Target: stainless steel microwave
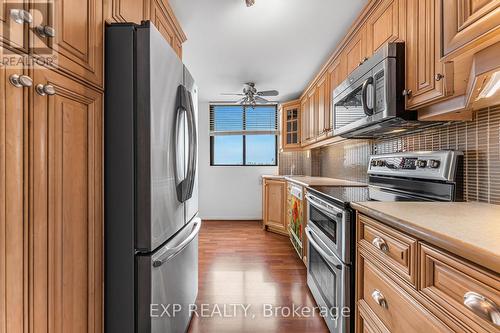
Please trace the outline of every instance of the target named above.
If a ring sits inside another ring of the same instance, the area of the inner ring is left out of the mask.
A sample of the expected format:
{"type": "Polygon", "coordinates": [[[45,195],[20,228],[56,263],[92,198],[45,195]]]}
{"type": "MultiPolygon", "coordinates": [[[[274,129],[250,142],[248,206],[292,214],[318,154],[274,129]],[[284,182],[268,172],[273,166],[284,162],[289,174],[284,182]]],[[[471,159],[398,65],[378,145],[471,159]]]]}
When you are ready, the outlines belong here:
{"type": "Polygon", "coordinates": [[[418,122],[416,112],[406,110],[403,93],[405,85],[405,43],[389,43],[383,47],[370,58],[353,71],[344,82],[339,85],[333,92],[332,105],[334,135],[345,137],[369,138],[402,132],[420,126],[423,122],[418,122]]]}

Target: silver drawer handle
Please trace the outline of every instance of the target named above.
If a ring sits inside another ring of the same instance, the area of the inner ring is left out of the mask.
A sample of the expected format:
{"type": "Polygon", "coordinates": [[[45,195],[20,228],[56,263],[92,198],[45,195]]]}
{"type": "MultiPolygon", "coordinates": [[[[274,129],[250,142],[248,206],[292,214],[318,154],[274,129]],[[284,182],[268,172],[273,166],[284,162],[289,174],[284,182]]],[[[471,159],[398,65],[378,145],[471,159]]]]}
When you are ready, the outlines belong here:
{"type": "Polygon", "coordinates": [[[388,246],[386,242],[382,238],[378,237],[377,237],[372,240],[372,244],[380,250],[384,252],[387,252],[388,250],[388,246]]]}
{"type": "Polygon", "coordinates": [[[47,84],[45,85],[41,84],[37,84],[35,88],[36,92],[40,95],[42,96],[49,95],[49,96],[57,94],[56,93],[56,91],[53,85],[47,84]]]}
{"type": "Polygon", "coordinates": [[[33,19],[33,17],[31,13],[25,10],[21,9],[11,9],[10,12],[10,16],[12,20],[19,24],[30,23],[32,23],[33,19]]]}
{"type": "Polygon", "coordinates": [[[464,294],[464,299],[463,304],[473,312],[477,315],[486,320],[492,323],[497,326],[500,326],[500,310],[498,306],[491,300],[475,292],[470,291],[464,294]]]}
{"type": "Polygon", "coordinates": [[[388,304],[384,296],[379,290],[375,289],[372,293],[371,295],[374,301],[380,306],[386,309],[388,308],[388,304]]]}
{"type": "Polygon", "coordinates": [[[24,75],[12,74],[11,76],[10,74],[9,80],[12,85],[19,88],[22,87],[28,87],[32,86],[33,81],[30,76],[24,75]]]}

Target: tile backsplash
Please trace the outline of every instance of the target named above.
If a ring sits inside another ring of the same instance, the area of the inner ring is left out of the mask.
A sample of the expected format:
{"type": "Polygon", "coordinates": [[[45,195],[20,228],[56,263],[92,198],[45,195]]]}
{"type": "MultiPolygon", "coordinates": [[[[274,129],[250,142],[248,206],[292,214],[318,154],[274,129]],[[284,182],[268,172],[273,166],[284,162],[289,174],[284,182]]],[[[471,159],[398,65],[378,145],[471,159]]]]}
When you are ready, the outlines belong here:
{"type": "Polygon", "coordinates": [[[280,174],[289,174],[291,165],[295,165],[295,174],[301,174],[330,177],[358,181],[367,181],[366,170],[370,154],[381,154],[402,151],[431,150],[459,150],[464,152],[464,196],[467,201],[479,201],[500,204],[500,105],[478,111],[473,121],[442,125],[419,132],[388,139],[366,140],[347,140],[334,145],[312,150],[309,154],[306,152],[280,153],[280,174]]]}

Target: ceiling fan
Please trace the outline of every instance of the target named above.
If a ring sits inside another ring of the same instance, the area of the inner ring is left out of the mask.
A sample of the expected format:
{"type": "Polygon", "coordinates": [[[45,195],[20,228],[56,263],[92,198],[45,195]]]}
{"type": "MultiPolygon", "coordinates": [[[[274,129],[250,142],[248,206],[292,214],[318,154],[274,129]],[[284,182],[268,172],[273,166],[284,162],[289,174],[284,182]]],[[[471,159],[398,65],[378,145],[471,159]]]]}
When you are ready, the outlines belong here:
{"type": "Polygon", "coordinates": [[[266,99],[262,97],[278,96],[279,92],[276,90],[258,91],[255,87],[255,83],[249,82],[245,84],[243,89],[243,93],[223,93],[220,95],[243,96],[237,103],[240,104],[247,105],[266,104],[270,102],[266,99]]]}

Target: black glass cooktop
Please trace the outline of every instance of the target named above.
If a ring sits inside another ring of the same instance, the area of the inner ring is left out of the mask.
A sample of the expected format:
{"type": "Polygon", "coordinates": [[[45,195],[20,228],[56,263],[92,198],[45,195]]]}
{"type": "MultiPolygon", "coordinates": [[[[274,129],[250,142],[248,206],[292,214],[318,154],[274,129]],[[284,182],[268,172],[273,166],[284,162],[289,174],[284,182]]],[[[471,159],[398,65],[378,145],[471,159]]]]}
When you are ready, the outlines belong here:
{"type": "Polygon", "coordinates": [[[329,199],[334,201],[338,204],[346,206],[351,202],[356,202],[369,201],[370,199],[368,187],[348,187],[321,186],[310,186],[309,189],[321,195],[325,196],[329,199]]]}

